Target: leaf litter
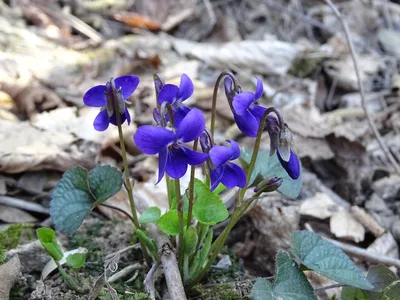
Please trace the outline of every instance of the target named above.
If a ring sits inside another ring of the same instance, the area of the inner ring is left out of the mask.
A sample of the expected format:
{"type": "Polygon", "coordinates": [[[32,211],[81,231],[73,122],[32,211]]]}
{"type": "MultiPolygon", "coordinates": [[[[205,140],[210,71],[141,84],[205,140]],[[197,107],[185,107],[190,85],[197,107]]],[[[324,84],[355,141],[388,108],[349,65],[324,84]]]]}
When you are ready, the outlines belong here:
{"type": "MultiPolygon", "coordinates": [[[[15,1],[14,6],[1,3],[0,30],[1,51],[0,63],[0,195],[7,197],[0,226],[14,221],[40,223],[46,214],[10,205],[18,199],[40,206],[44,213],[48,207],[52,185],[43,182],[59,179],[62,172],[78,164],[90,169],[103,162],[121,167],[117,132],[98,133],[91,129],[91,121],[98,110],[82,108],[82,95],[89,87],[126,73],[140,74],[143,82],[129,107],[139,124],[150,123],[155,105],[152,74],[159,71],[173,84],[184,70],[195,80],[197,94],[190,100],[191,105],[210,110],[213,83],[219,71],[228,69],[236,71],[245,88],[252,89],[252,76],[262,76],[267,91],[261,102],[279,107],[293,133],[297,152],[305,170],[302,190],[296,202],[280,194],[264,196],[249,213],[249,219],[234,230],[231,246],[243,258],[245,269],[253,274],[269,274],[274,271],[273,258],[279,250],[288,250],[290,234],[308,221],[320,234],[353,242],[354,246],[371,251],[377,255],[399,258],[400,225],[398,201],[400,182],[394,165],[387,157],[369,128],[363,111],[352,61],[339,23],[327,5],[315,1],[299,3],[278,1],[187,1],[183,4],[175,0],[163,1],[162,6],[156,1],[78,1],[72,5],[36,0],[23,7],[24,1],[15,1]],[[22,184],[29,173],[42,171],[28,180],[29,186],[22,184]],[[358,209],[366,212],[361,219],[353,212],[358,209]],[[267,252],[264,246],[267,242],[270,246],[267,252]]],[[[367,94],[367,108],[383,140],[399,164],[400,158],[400,108],[398,104],[398,85],[399,33],[396,29],[400,15],[398,3],[373,1],[370,6],[357,1],[345,1],[339,5],[355,42],[363,85],[367,94]]],[[[142,157],[132,142],[129,148],[131,175],[136,179],[135,190],[139,211],[151,206],[166,207],[165,184],[156,184],[155,159],[142,157]]],[[[242,138],[233,128],[226,130],[233,122],[229,107],[221,98],[217,105],[218,115],[223,118],[217,123],[216,138],[221,142],[229,135],[242,138]]],[[[126,193],[122,190],[106,202],[129,212],[126,193]]],[[[126,218],[106,207],[99,207],[96,218],[126,218]]],[[[136,129],[135,124],[125,128],[127,143],[136,129]]]]}

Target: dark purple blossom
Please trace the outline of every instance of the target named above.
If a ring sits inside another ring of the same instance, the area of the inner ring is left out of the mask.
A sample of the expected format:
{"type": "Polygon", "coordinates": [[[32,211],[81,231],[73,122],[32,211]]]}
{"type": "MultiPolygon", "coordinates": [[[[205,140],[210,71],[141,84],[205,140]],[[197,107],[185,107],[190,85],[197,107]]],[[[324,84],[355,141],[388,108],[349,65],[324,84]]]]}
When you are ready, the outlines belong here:
{"type": "Polygon", "coordinates": [[[178,126],[183,119],[188,113],[190,110],[189,108],[182,104],[182,102],[189,98],[193,94],[194,88],[193,82],[186,74],[182,74],[179,87],[175,85],[171,84],[167,84],[163,85],[158,94],[158,104],[161,105],[165,102],[167,102],[172,105],[172,109],[174,113],[174,118],[175,126],[178,126]]]}
{"type": "Polygon", "coordinates": [[[277,151],[277,155],[280,162],[282,166],[286,171],[291,178],[295,180],[299,178],[300,174],[300,169],[301,171],[299,160],[292,150],[290,150],[289,160],[284,160],[281,155],[279,147],[278,147],[277,151]]]}
{"type": "MultiPolygon", "coordinates": [[[[260,123],[262,117],[266,110],[267,109],[254,103],[262,96],[263,92],[263,84],[260,78],[256,78],[257,82],[256,89],[255,93],[249,92],[242,92],[238,93],[233,97],[232,106],[234,111],[234,115],[235,121],[240,130],[246,135],[250,137],[256,137],[260,123]]],[[[229,81],[225,81],[225,89],[227,92],[227,86],[229,83],[229,81]]]]}
{"type": "Polygon", "coordinates": [[[212,147],[209,152],[209,154],[211,161],[215,167],[211,172],[210,176],[211,178],[211,191],[217,187],[219,183],[223,183],[226,186],[230,188],[237,186],[241,188],[245,187],[246,183],[246,176],[244,172],[240,167],[235,164],[229,162],[236,159],[240,157],[240,150],[238,145],[235,141],[231,140],[226,140],[231,144],[230,147],[226,146],[221,146],[217,145],[212,147]]]}
{"type": "Polygon", "coordinates": [[[130,115],[125,105],[125,101],[136,89],[139,83],[139,78],[132,75],[126,75],[111,80],[105,85],[94,86],[86,92],[83,98],[85,105],[93,107],[101,107],[101,111],[96,117],[93,124],[95,129],[98,131],[103,131],[107,129],[110,123],[117,126],[117,121],[116,114],[120,114],[120,121],[122,125],[126,119],[129,125],[130,123],[130,115]]]}
{"type": "Polygon", "coordinates": [[[182,120],[175,130],[149,125],[140,126],[134,136],[134,140],[138,148],[143,152],[150,155],[159,154],[159,171],[158,182],[161,180],[165,171],[171,178],[181,178],[186,172],[189,165],[197,165],[202,163],[207,160],[208,154],[194,151],[184,146],[184,144],[195,140],[201,135],[205,128],[205,119],[201,111],[195,108],[190,111],[182,120]]]}

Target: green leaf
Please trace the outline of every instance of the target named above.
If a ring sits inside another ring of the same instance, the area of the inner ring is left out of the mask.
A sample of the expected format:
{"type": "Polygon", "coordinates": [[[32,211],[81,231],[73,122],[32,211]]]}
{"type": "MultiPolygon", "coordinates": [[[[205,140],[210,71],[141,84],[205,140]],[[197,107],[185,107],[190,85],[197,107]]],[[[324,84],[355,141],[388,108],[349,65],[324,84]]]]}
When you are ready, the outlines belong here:
{"type": "Polygon", "coordinates": [[[160,217],[161,216],[161,212],[159,208],[157,207],[149,207],[142,213],[139,219],[139,223],[148,223],[157,221],[160,217]]]}
{"type": "Polygon", "coordinates": [[[186,231],[184,235],[184,247],[185,253],[186,255],[190,255],[194,253],[195,252],[198,240],[198,237],[196,229],[192,226],[190,226],[186,231]]]}
{"type": "Polygon", "coordinates": [[[356,266],[343,251],[329,242],[312,232],[304,231],[297,231],[292,234],[292,252],[305,266],[328,278],[347,285],[367,290],[372,290],[373,286],[364,276],[360,270],[356,266]]]}
{"type": "Polygon", "coordinates": [[[42,245],[45,249],[48,254],[56,261],[62,260],[63,256],[63,252],[60,247],[57,241],[55,231],[50,228],[43,227],[36,230],[37,236],[42,245]]]}
{"type": "Polygon", "coordinates": [[[68,256],[67,255],[66,261],[68,265],[74,269],[78,269],[82,267],[83,267],[86,261],[86,254],[82,253],[75,253],[68,256]]]}
{"type": "Polygon", "coordinates": [[[115,168],[110,166],[99,166],[89,172],[85,169],[80,167],[74,167],[65,172],[62,178],[58,183],[52,194],[52,198],[50,206],[50,214],[57,231],[66,234],[70,234],[77,230],[89,212],[95,207],[100,204],[119,191],[123,185],[122,173],[115,168]]]}
{"type": "Polygon", "coordinates": [[[276,265],[274,286],[273,289],[273,293],[277,298],[281,297],[281,299],[290,300],[317,300],[312,287],[303,272],[299,269],[298,265],[294,262],[286,252],[280,251],[276,257],[276,265]]]}
{"type": "Polygon", "coordinates": [[[369,298],[364,291],[358,288],[346,286],[342,288],[341,296],[341,300],[370,300],[369,298]]]}
{"type": "MultiPolygon", "coordinates": [[[[282,184],[277,190],[288,197],[293,199],[297,198],[300,192],[302,183],[302,176],[295,180],[291,179],[285,170],[281,165],[276,153],[270,157],[269,150],[260,150],[258,153],[256,163],[252,174],[249,181],[250,185],[253,184],[257,176],[257,175],[261,175],[262,179],[275,176],[284,179],[282,184]]],[[[247,167],[250,162],[252,154],[252,149],[242,149],[240,159],[244,168],[247,169],[247,167]]]]}
{"type": "Polygon", "coordinates": [[[50,205],[50,213],[56,230],[62,233],[66,234],[70,234],[76,231],[92,208],[92,199],[90,195],[83,191],[75,189],[71,190],[67,190],[62,194],[57,192],[57,196],[53,196],[50,205]]]}
{"type": "Polygon", "coordinates": [[[156,260],[160,259],[159,258],[157,248],[153,240],[148,237],[142,230],[138,229],[135,232],[141,241],[141,242],[145,244],[146,248],[148,248],[156,260]]]}
{"type": "Polygon", "coordinates": [[[156,223],[160,230],[167,234],[174,235],[178,235],[179,233],[179,219],[178,210],[174,209],[167,212],[163,215],[160,218],[156,223]]]}
{"type": "Polygon", "coordinates": [[[213,231],[214,230],[210,229],[205,239],[202,247],[200,251],[197,252],[194,258],[193,264],[190,267],[190,278],[195,278],[198,273],[201,269],[201,267],[205,265],[207,261],[206,260],[208,256],[209,251],[211,247],[213,235],[213,231]]]}
{"type": "Polygon", "coordinates": [[[371,266],[366,277],[373,286],[375,291],[380,291],[399,279],[397,277],[389,268],[381,264],[377,264],[379,265],[371,266]]]}
{"type": "Polygon", "coordinates": [[[396,281],[391,284],[382,291],[382,294],[381,299],[384,300],[394,300],[399,299],[400,291],[400,281],[396,281]]]}
{"type": "Polygon", "coordinates": [[[394,282],[398,280],[397,276],[388,268],[381,264],[374,266],[370,267],[369,272],[368,270],[367,278],[374,287],[374,291],[364,291],[358,288],[348,287],[344,287],[342,290],[342,299],[345,300],[361,299],[362,300],[378,300],[382,299],[383,290],[387,287],[394,282]]]}
{"type": "Polygon", "coordinates": [[[274,296],[273,296],[271,284],[265,279],[263,278],[257,278],[253,286],[252,291],[252,299],[255,300],[275,300],[274,296]]]}
{"type": "Polygon", "coordinates": [[[193,214],[198,221],[203,224],[210,225],[214,225],[224,220],[229,216],[229,212],[218,194],[211,192],[209,188],[201,181],[195,178],[195,194],[196,200],[193,206],[193,214]]]}
{"type": "Polygon", "coordinates": [[[123,182],[123,177],[121,172],[117,168],[107,165],[102,166],[98,166],[89,172],[88,181],[89,186],[90,190],[94,196],[95,200],[94,207],[101,203],[105,201],[112,196],[117,193],[121,189],[123,182]]]}

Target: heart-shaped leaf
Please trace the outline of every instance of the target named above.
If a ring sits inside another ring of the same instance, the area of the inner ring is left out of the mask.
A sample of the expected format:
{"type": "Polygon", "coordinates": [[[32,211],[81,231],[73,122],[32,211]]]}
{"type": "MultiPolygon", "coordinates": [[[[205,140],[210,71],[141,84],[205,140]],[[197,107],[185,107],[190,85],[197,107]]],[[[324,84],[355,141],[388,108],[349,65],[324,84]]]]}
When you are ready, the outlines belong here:
{"type": "Polygon", "coordinates": [[[225,220],[229,216],[229,212],[218,194],[210,191],[210,188],[201,181],[197,179],[195,179],[194,187],[196,200],[193,206],[193,214],[198,221],[203,224],[208,225],[214,225],[225,220]]]}
{"type": "Polygon", "coordinates": [[[252,291],[254,299],[261,300],[275,300],[279,299],[292,300],[317,300],[312,287],[304,274],[297,265],[286,252],[280,251],[276,257],[275,278],[273,288],[271,285],[266,279],[257,279],[252,291]]]}
{"type": "MultiPolygon", "coordinates": [[[[270,157],[269,151],[264,150],[260,150],[258,153],[256,163],[252,174],[249,181],[250,184],[253,184],[258,176],[259,176],[263,179],[271,177],[278,177],[283,179],[282,185],[277,190],[286,196],[293,199],[297,198],[300,192],[302,183],[302,178],[301,173],[298,179],[294,180],[290,177],[282,166],[278,158],[276,153],[270,157]]],[[[244,168],[247,169],[247,167],[250,162],[252,155],[252,149],[242,149],[240,159],[244,168]]]]}
{"type": "Polygon", "coordinates": [[[89,212],[95,207],[105,201],[121,189],[123,182],[122,173],[115,168],[110,166],[99,166],[89,172],[85,169],[80,167],[74,167],[65,172],[62,178],[58,183],[52,194],[52,199],[50,205],[50,211],[56,230],[65,234],[70,234],[77,230],[89,212]]]}
{"type": "Polygon", "coordinates": [[[148,207],[141,215],[139,219],[139,222],[143,224],[144,223],[148,223],[157,221],[160,217],[161,216],[161,212],[159,208],[157,207],[148,207]]]}
{"type": "Polygon", "coordinates": [[[326,277],[344,284],[366,290],[373,290],[373,285],[368,281],[357,267],[343,251],[331,243],[323,239],[315,233],[307,231],[297,231],[292,234],[292,252],[305,266],[326,277]]]}
{"type": "Polygon", "coordinates": [[[178,235],[179,233],[179,219],[178,210],[174,209],[167,212],[163,215],[160,218],[156,223],[160,230],[167,234],[174,235],[178,235]]]}

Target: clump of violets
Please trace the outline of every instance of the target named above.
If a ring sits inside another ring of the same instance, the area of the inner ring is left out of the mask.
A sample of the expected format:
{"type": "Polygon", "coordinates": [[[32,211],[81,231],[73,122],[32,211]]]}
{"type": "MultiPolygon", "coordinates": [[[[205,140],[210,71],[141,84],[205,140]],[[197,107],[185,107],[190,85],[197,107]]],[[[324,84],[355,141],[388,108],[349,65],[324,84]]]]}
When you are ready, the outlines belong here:
{"type": "Polygon", "coordinates": [[[97,131],[103,131],[107,129],[110,123],[118,127],[118,118],[121,125],[126,121],[130,124],[131,119],[128,111],[125,105],[125,101],[130,97],[137,87],[139,83],[139,78],[132,75],[126,75],[114,79],[112,78],[104,85],[98,85],[88,90],[83,97],[83,101],[85,105],[93,107],[101,107],[100,111],[93,123],[94,127],[97,131]]]}
{"type": "MultiPolygon", "coordinates": [[[[153,111],[154,124],[147,124],[139,126],[133,137],[136,146],[145,154],[158,156],[158,185],[165,175],[170,210],[154,221],[160,230],[170,236],[177,236],[175,240],[179,268],[177,277],[182,275],[186,285],[191,286],[199,282],[216,258],[223,246],[231,229],[248,210],[260,194],[277,190],[286,178],[279,177],[261,178],[255,186],[253,196],[246,198],[246,192],[250,186],[249,178],[253,174],[260,146],[262,133],[267,132],[270,139],[270,155],[276,155],[282,167],[292,179],[299,179],[301,171],[300,162],[293,150],[292,136],[279,111],[272,107],[264,107],[258,103],[264,92],[262,80],[257,77],[255,92],[242,91],[235,76],[225,71],[218,78],[214,92],[210,130],[206,125],[206,119],[202,111],[197,108],[190,108],[183,103],[194,94],[194,84],[187,74],[182,74],[179,86],[166,83],[158,74],[154,75],[156,95],[156,107],[153,111]],[[236,141],[230,139],[218,145],[214,139],[216,96],[219,83],[224,78],[225,93],[236,124],[243,134],[255,140],[250,162],[246,162],[246,171],[237,162],[241,155],[241,149],[236,141]],[[235,205],[226,227],[218,238],[212,241],[213,232],[212,226],[228,218],[229,213],[219,195],[221,185],[225,188],[236,188],[235,205]],[[185,193],[181,195],[180,179],[187,173],[190,168],[190,181],[185,193]],[[195,178],[195,166],[202,166],[205,176],[204,182],[195,178]]],[[[160,257],[151,238],[147,237],[146,228],[140,223],[136,212],[126,154],[124,138],[121,125],[126,121],[130,124],[130,116],[125,105],[126,101],[139,85],[139,79],[131,74],[109,80],[105,85],[98,85],[87,91],[83,98],[84,104],[101,108],[94,121],[94,128],[99,131],[104,131],[112,124],[118,126],[124,169],[124,184],[127,190],[132,212],[132,217],[145,259],[151,264],[150,255],[154,264],[160,263],[160,257]]],[[[155,218],[154,207],[150,216],[155,218]]],[[[172,299],[174,294],[174,290],[169,290],[172,299]]]]}

